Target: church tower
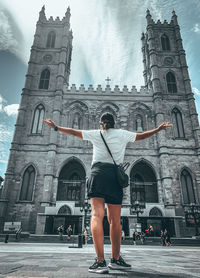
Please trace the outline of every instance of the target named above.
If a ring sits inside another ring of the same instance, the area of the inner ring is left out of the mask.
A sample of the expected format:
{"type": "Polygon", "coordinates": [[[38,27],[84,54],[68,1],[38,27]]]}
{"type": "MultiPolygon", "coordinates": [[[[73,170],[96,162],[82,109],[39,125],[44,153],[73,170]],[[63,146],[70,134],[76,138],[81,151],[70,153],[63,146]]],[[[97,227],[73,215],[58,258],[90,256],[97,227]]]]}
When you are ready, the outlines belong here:
{"type": "Polygon", "coordinates": [[[46,118],[51,118],[59,124],[61,112],[63,95],[63,87],[68,85],[70,72],[70,68],[72,49],[72,32],[70,29],[70,9],[69,6],[62,20],[58,17],[54,20],[52,16],[47,20],[45,13],[45,7],[43,6],[40,12],[30,56],[24,89],[23,89],[14,136],[11,148],[4,187],[1,197],[5,200],[1,208],[1,217],[4,216],[7,221],[20,221],[24,222],[24,230],[35,232],[36,218],[37,212],[43,211],[42,207],[51,205],[53,197],[52,194],[52,185],[54,161],[56,153],[57,143],[57,135],[49,130],[49,133],[45,134],[42,120],[46,118]],[[36,202],[33,202],[33,195],[35,198],[36,202]],[[41,187],[40,181],[45,186],[41,187]]]}
{"type": "Polygon", "coordinates": [[[199,194],[200,178],[200,171],[199,167],[200,159],[200,133],[198,120],[198,116],[195,105],[194,96],[192,92],[186,59],[185,51],[182,44],[180,29],[175,11],[172,12],[171,22],[169,23],[165,20],[162,24],[159,19],[156,24],[151,16],[150,11],[147,10],[146,18],[147,22],[146,34],[142,33],[142,48],[144,68],[144,76],[145,86],[154,93],[152,98],[154,110],[156,127],[164,121],[173,122],[173,128],[162,133],[157,133],[158,154],[160,167],[160,177],[162,182],[163,194],[163,199],[166,209],[170,209],[174,208],[175,216],[175,226],[178,235],[179,227],[187,229],[184,224],[179,222],[181,221],[179,217],[184,217],[184,207],[192,203],[198,203],[200,198],[199,194]]]}

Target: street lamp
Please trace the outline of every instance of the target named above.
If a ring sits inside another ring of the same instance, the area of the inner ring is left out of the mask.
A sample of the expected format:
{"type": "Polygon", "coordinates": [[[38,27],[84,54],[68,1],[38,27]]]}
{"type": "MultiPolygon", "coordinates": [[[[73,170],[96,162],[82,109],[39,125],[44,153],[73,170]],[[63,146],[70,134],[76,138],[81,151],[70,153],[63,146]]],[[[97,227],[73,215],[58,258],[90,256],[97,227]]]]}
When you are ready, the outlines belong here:
{"type": "Polygon", "coordinates": [[[84,219],[83,224],[84,222],[84,227],[86,227],[88,223],[87,220],[87,216],[89,212],[90,214],[91,210],[91,206],[89,202],[88,203],[88,199],[85,199],[81,207],[80,206],[80,211],[83,212],[84,212],[84,219]]]}
{"type": "Polygon", "coordinates": [[[191,204],[184,205],[184,211],[187,223],[191,221],[191,217],[192,217],[192,223],[193,221],[194,220],[195,229],[196,233],[195,236],[199,236],[200,234],[198,228],[199,222],[200,224],[200,205],[193,203],[189,203],[191,204]]]}
{"type": "Polygon", "coordinates": [[[131,214],[136,214],[137,218],[137,222],[138,222],[139,214],[142,214],[144,212],[145,204],[137,200],[133,202],[130,207],[131,214]]]}

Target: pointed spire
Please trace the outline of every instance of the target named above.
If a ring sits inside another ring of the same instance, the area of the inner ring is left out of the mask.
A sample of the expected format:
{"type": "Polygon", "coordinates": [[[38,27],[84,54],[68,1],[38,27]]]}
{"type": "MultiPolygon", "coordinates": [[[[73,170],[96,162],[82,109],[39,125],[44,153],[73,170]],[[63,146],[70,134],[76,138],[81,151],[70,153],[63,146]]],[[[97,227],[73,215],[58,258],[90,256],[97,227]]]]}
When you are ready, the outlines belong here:
{"type": "Polygon", "coordinates": [[[153,20],[152,19],[149,9],[147,9],[146,14],[147,24],[151,24],[153,20]]]}
{"type": "Polygon", "coordinates": [[[65,14],[66,21],[68,21],[69,22],[71,14],[70,12],[70,8],[69,5],[65,14]]]}
{"type": "Polygon", "coordinates": [[[147,16],[149,16],[147,15],[151,16],[150,11],[148,8],[146,12],[147,16]]]}
{"type": "Polygon", "coordinates": [[[173,10],[172,13],[172,20],[175,25],[178,25],[177,16],[175,12],[175,10],[173,10]]]}
{"type": "Polygon", "coordinates": [[[46,21],[45,9],[45,5],[44,4],[39,14],[39,21],[46,21]]]}

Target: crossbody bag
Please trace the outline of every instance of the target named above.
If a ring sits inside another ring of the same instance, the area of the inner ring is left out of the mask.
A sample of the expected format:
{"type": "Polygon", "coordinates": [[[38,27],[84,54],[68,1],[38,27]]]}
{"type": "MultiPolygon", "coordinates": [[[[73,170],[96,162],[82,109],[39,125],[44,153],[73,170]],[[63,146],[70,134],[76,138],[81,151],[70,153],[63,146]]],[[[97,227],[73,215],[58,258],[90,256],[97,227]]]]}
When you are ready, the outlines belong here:
{"type": "Polygon", "coordinates": [[[129,166],[130,164],[129,162],[125,162],[118,165],[116,163],[108,146],[100,130],[100,134],[103,141],[113,161],[115,166],[117,179],[119,184],[122,188],[128,187],[129,183],[129,178],[128,176],[125,172],[129,166]]]}

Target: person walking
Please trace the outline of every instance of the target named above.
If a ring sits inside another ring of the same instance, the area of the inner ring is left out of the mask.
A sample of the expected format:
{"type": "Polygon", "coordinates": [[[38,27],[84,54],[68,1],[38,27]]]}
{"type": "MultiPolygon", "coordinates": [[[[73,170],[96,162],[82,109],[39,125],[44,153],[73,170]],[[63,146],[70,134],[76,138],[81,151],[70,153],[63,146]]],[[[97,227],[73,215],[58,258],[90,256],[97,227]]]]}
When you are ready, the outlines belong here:
{"type": "Polygon", "coordinates": [[[123,162],[127,143],[142,140],[150,137],[156,133],[173,125],[168,123],[163,123],[158,127],[152,130],[141,133],[137,133],[125,130],[115,128],[115,123],[113,115],[110,113],[106,113],[101,116],[100,123],[100,129],[96,130],[80,130],[72,128],[68,128],[57,126],[51,119],[42,121],[55,130],[65,134],[75,136],[81,139],[90,141],[93,145],[93,155],[91,173],[88,183],[88,187],[87,194],[91,201],[92,214],[91,221],[91,230],[95,249],[97,257],[94,263],[89,268],[88,272],[103,273],[108,273],[108,268],[113,269],[131,269],[131,265],[125,262],[123,258],[120,256],[121,234],[121,224],[120,222],[121,208],[123,196],[123,189],[118,182],[116,174],[116,168],[103,140],[103,137],[109,147],[117,165],[123,162]],[[104,256],[104,244],[103,221],[105,210],[105,202],[107,205],[107,216],[110,227],[110,237],[112,249],[112,257],[109,264],[107,266],[104,256]]]}
{"type": "Polygon", "coordinates": [[[86,246],[89,238],[89,237],[87,228],[85,228],[83,233],[85,242],[85,244],[86,246]]]}
{"type": "Polygon", "coordinates": [[[59,239],[62,241],[63,240],[63,236],[64,228],[62,224],[61,226],[59,226],[57,230],[58,230],[59,235],[59,239]]]}
{"type": "Polygon", "coordinates": [[[133,244],[136,245],[136,232],[134,230],[133,235],[133,244]]]}
{"type": "Polygon", "coordinates": [[[124,240],[125,240],[125,233],[123,229],[121,232],[121,239],[124,240]]]}
{"type": "Polygon", "coordinates": [[[71,239],[72,229],[71,225],[69,225],[66,231],[67,235],[67,239],[70,240],[71,239]]]}
{"type": "Polygon", "coordinates": [[[140,235],[141,244],[143,245],[145,241],[145,233],[142,231],[140,235]]]}
{"type": "Polygon", "coordinates": [[[169,233],[165,228],[165,240],[166,246],[171,246],[171,238],[169,233]]]}
{"type": "Polygon", "coordinates": [[[165,234],[163,230],[161,228],[161,235],[160,233],[161,241],[162,246],[166,246],[165,238],[165,234]]]}

